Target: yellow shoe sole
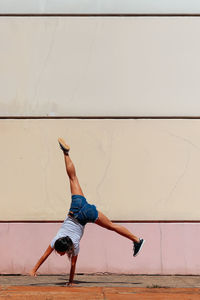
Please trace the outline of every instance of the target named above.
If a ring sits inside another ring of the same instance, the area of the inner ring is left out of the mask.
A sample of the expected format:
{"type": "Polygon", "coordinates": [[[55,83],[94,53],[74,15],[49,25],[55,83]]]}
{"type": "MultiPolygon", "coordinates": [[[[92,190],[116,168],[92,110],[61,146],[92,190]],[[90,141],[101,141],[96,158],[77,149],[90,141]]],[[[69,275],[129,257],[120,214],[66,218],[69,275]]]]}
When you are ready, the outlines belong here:
{"type": "Polygon", "coordinates": [[[58,141],[60,146],[62,150],[67,152],[71,149],[70,148],[65,142],[62,138],[59,138],[58,141]]]}

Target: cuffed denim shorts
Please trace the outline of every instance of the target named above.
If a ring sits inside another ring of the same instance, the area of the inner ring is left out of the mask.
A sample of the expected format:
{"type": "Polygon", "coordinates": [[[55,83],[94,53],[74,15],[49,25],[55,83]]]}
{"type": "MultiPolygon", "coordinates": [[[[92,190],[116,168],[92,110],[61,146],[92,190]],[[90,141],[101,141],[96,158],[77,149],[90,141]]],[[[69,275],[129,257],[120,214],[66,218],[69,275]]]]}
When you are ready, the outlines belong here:
{"type": "Polygon", "coordinates": [[[72,199],[71,206],[69,211],[69,215],[76,219],[80,224],[84,226],[85,225],[88,223],[93,223],[97,220],[98,216],[98,212],[95,205],[92,205],[87,202],[86,198],[81,195],[72,195],[72,199]]]}

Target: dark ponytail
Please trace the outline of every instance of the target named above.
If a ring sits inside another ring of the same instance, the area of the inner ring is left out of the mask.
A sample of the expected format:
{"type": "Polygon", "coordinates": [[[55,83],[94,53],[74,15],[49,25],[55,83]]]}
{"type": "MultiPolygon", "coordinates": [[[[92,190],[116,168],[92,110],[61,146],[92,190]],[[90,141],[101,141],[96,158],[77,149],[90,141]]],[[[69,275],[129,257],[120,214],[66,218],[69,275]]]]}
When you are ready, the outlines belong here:
{"type": "Polygon", "coordinates": [[[54,247],[57,252],[66,252],[69,258],[71,258],[71,257],[74,253],[74,246],[72,240],[67,236],[65,237],[63,237],[56,240],[54,247]]]}

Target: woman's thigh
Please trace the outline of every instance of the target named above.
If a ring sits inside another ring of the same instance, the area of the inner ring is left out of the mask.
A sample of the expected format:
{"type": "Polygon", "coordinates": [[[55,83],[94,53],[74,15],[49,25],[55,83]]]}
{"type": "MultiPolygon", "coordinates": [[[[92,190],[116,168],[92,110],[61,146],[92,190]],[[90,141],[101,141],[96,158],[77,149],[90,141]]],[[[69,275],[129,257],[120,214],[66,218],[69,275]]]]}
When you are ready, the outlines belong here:
{"type": "Polygon", "coordinates": [[[109,221],[109,218],[102,213],[103,212],[98,211],[98,217],[96,221],[94,222],[98,225],[107,229],[113,230],[112,229],[114,228],[113,224],[114,225],[110,219],[109,221]]]}

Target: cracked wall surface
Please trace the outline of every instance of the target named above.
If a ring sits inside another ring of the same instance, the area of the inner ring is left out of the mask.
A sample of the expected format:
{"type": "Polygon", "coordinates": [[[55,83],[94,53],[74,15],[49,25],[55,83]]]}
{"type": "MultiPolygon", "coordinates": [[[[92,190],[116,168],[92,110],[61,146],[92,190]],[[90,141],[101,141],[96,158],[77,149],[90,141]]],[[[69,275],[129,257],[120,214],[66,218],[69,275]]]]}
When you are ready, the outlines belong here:
{"type": "MultiPolygon", "coordinates": [[[[135,258],[133,258],[132,242],[122,237],[111,231],[106,230],[94,224],[86,224],[85,232],[80,244],[80,252],[78,260],[76,273],[94,273],[99,272],[106,273],[137,274],[166,274],[199,275],[200,271],[199,257],[200,245],[197,237],[200,231],[199,223],[172,223],[168,224],[164,223],[122,223],[121,224],[135,234],[142,236],[146,241],[140,254],[135,258]]],[[[38,223],[18,223],[0,224],[0,232],[1,238],[4,242],[0,248],[0,256],[1,254],[0,266],[1,274],[27,274],[47,247],[62,223],[38,223]],[[9,245],[12,240],[12,247],[9,245]]],[[[53,252],[47,260],[38,271],[38,274],[69,274],[70,263],[66,256],[62,257],[53,252]]]]}
{"type": "MultiPolygon", "coordinates": [[[[0,17],[0,35],[1,39],[0,56],[0,154],[0,235],[2,243],[0,250],[1,261],[0,268],[1,273],[26,274],[49,244],[65,217],[70,205],[70,195],[69,184],[65,171],[63,156],[57,142],[57,137],[64,137],[71,147],[70,155],[75,164],[80,184],[87,199],[112,220],[116,220],[138,236],[146,239],[144,250],[135,261],[132,256],[132,242],[92,224],[87,225],[81,245],[81,250],[77,272],[107,272],[147,274],[199,274],[199,213],[200,127],[200,119],[149,119],[149,117],[199,116],[200,107],[199,96],[200,45],[198,37],[200,33],[199,18],[121,17],[117,18],[105,17],[37,17],[0,17]],[[147,118],[134,119],[134,116],[147,118]],[[114,119],[105,119],[108,115],[114,119]],[[131,119],[122,118],[127,116],[131,119]]],[[[68,271],[67,266],[59,256],[52,255],[39,272],[46,274],[64,273],[68,271]]]]}
{"type": "Polygon", "coordinates": [[[88,201],[95,204],[98,209],[114,220],[199,220],[199,177],[200,161],[199,157],[200,145],[199,133],[200,129],[200,120],[194,120],[46,120],[32,120],[0,120],[1,145],[0,170],[1,187],[0,192],[1,202],[0,216],[1,220],[63,220],[70,204],[70,192],[68,180],[65,171],[63,156],[56,139],[62,135],[71,146],[71,157],[75,164],[80,183],[88,201]]]}

